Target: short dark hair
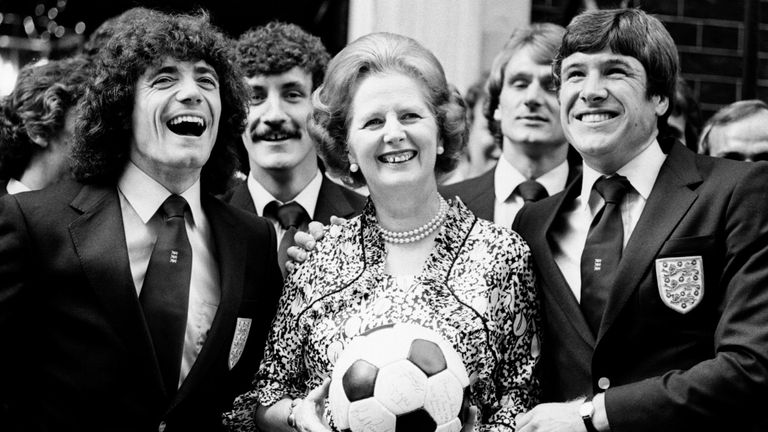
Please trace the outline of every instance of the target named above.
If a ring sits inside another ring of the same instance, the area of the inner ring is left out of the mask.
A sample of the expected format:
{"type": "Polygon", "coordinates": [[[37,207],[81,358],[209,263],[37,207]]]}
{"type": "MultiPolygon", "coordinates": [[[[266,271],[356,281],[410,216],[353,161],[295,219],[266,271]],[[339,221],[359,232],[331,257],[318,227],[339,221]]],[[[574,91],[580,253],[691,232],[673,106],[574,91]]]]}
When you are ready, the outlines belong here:
{"type": "Polygon", "coordinates": [[[319,38],[305,31],[296,25],[274,21],[263,26],[252,29],[241,35],[236,44],[236,62],[248,78],[259,75],[275,75],[283,73],[295,67],[301,67],[312,75],[312,90],[316,89],[323,81],[326,69],[330,56],[322,42],[319,38]]]}
{"type": "Polygon", "coordinates": [[[90,63],[83,55],[74,58],[50,61],[44,64],[25,66],[20,72],[13,91],[1,101],[0,113],[0,179],[20,178],[28,166],[32,156],[39,147],[32,141],[32,137],[38,136],[47,139],[55,138],[64,128],[68,111],[74,108],[84,93],[86,83],[90,77],[90,63]]]}
{"type": "Polygon", "coordinates": [[[330,61],[325,83],[313,93],[314,110],[308,122],[308,130],[317,144],[317,149],[328,170],[342,178],[345,183],[356,186],[366,184],[361,172],[350,172],[347,140],[352,100],[360,82],[368,76],[390,72],[405,74],[423,85],[426,101],[436,119],[438,130],[445,152],[437,157],[435,171],[438,175],[448,172],[455,167],[467,137],[466,106],[458,91],[447,83],[443,69],[434,54],[412,38],[396,34],[383,32],[368,34],[357,39],[348,45],[330,61]]]}
{"type": "Polygon", "coordinates": [[[489,75],[488,71],[482,73],[480,77],[468,88],[464,95],[464,99],[467,106],[467,117],[469,125],[473,124],[475,120],[474,108],[478,103],[483,104],[483,108],[484,110],[487,103],[488,96],[487,91],[487,83],[489,75]]]}
{"type": "Polygon", "coordinates": [[[559,25],[551,23],[534,23],[529,26],[516,29],[512,33],[502,49],[493,60],[487,84],[488,99],[485,107],[484,114],[487,118],[490,131],[500,147],[503,139],[499,122],[494,119],[494,113],[498,107],[500,95],[503,88],[505,79],[504,72],[511,58],[524,48],[529,48],[533,59],[537,64],[550,65],[554,59],[566,29],[559,25]]]}
{"type": "Polygon", "coordinates": [[[168,57],[183,61],[204,61],[213,67],[219,79],[222,108],[217,137],[210,157],[201,172],[201,187],[208,192],[216,193],[224,191],[234,172],[237,162],[235,151],[245,124],[248,95],[242,74],[233,62],[233,47],[231,41],[210,23],[207,14],[202,11],[192,15],[171,15],[156,11],[147,11],[141,19],[124,23],[97,55],[94,77],[80,106],[81,114],[77,124],[75,144],[73,150],[73,172],[78,180],[85,183],[116,184],[128,160],[132,135],[132,118],[136,83],[146,70],[159,65],[168,57]]]}
{"type": "Polygon", "coordinates": [[[647,78],[646,87],[647,97],[660,96],[668,99],[669,108],[659,119],[659,129],[666,126],[666,120],[672,111],[679,67],[678,53],[674,41],[662,23],[656,18],[638,9],[604,9],[587,11],[575,17],[568,26],[553,66],[556,82],[560,84],[562,61],[576,52],[595,53],[607,48],[617,54],[633,57],[639,61],[645,70],[647,78]]]}
{"type": "Polygon", "coordinates": [[[753,99],[734,102],[721,108],[707,121],[703,129],[698,145],[698,151],[702,154],[710,154],[710,150],[709,136],[713,128],[727,125],[752,116],[762,111],[768,112],[768,104],[761,100],[753,99]]]}

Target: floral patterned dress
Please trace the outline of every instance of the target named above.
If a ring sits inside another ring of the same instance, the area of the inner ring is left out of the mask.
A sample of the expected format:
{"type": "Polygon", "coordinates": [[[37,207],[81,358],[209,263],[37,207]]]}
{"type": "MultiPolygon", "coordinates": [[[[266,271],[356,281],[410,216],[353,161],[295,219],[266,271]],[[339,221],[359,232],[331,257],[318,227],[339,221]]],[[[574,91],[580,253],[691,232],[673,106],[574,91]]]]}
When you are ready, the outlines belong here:
{"type": "Polygon", "coordinates": [[[540,319],[528,247],[516,233],[476,218],[461,202],[451,202],[446,220],[421,273],[403,283],[384,272],[386,253],[370,199],[362,214],[341,226],[331,226],[308,260],[288,276],[260,368],[251,391],[238,397],[233,411],[225,415],[225,422],[235,430],[256,431],[252,417],[256,404],[268,406],[284,398],[303,397],[330,375],[337,357],[354,337],[379,326],[399,322],[410,322],[435,330],[452,343],[464,361],[471,380],[471,402],[480,409],[476,431],[514,431],[514,416],[529,409],[537,402],[539,385],[532,373],[539,357],[540,319]]]}

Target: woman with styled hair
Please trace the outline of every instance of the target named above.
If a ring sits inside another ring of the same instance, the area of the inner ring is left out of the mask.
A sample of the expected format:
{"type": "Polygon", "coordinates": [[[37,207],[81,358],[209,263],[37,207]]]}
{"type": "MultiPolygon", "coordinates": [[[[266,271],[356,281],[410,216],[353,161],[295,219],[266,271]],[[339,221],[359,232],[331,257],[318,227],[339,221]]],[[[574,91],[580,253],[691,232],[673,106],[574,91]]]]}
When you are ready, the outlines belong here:
{"type": "Polygon", "coordinates": [[[313,95],[314,111],[308,125],[329,170],[352,185],[367,185],[371,195],[362,215],[330,228],[307,261],[289,273],[254,388],[237,399],[228,422],[237,430],[326,431],[334,426],[324,409],[329,375],[338,356],[353,338],[377,327],[398,322],[413,323],[436,331],[452,344],[463,359],[471,378],[471,403],[480,410],[474,426],[479,430],[514,431],[514,415],[524,412],[537,401],[538,384],[533,375],[539,352],[539,315],[528,247],[516,233],[476,218],[459,200],[444,200],[437,191],[436,176],[453,168],[467,135],[465,108],[458,93],[450,91],[442,67],[434,55],[412,38],[388,33],[373,33],[351,43],[330,62],[325,82],[313,95]]]}
{"type": "Polygon", "coordinates": [[[76,119],[75,107],[85,90],[85,85],[89,77],[89,63],[83,56],[69,59],[50,61],[44,64],[28,65],[21,70],[13,91],[0,102],[0,196],[12,193],[42,189],[69,174],[69,153],[76,119]]]}

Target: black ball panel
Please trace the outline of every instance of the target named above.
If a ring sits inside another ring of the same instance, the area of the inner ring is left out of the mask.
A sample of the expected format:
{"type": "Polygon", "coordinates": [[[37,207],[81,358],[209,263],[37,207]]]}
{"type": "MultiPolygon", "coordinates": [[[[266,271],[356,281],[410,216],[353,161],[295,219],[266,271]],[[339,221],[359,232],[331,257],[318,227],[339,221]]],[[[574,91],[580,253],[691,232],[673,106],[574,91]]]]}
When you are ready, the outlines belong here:
{"type": "Polygon", "coordinates": [[[379,369],[374,365],[364,360],[357,360],[347,369],[342,378],[342,386],[348,400],[352,402],[374,396],[374,392],[375,384],[379,369]]]}
{"type": "Polygon", "coordinates": [[[414,411],[398,416],[396,422],[396,432],[434,432],[437,427],[436,423],[432,418],[430,414],[423,409],[419,409],[414,411]]]}
{"type": "Polygon", "coordinates": [[[414,339],[409,350],[408,359],[423,371],[429,377],[447,369],[447,363],[442,351],[438,345],[434,342],[422,339],[414,339]]]}

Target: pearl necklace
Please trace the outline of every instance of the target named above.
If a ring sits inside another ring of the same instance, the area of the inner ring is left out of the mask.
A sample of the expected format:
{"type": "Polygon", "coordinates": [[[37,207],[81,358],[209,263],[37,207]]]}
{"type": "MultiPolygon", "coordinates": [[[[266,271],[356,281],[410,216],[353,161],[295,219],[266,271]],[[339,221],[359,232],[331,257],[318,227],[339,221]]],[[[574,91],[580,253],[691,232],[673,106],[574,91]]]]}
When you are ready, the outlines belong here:
{"type": "Polygon", "coordinates": [[[402,244],[414,243],[427,237],[442,225],[446,218],[448,209],[448,203],[440,196],[440,206],[438,212],[429,222],[419,227],[409,231],[392,231],[385,229],[379,225],[379,229],[384,241],[389,243],[402,244]]]}

